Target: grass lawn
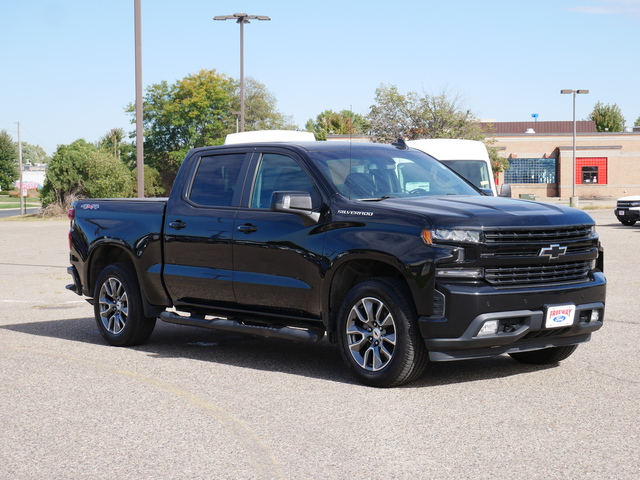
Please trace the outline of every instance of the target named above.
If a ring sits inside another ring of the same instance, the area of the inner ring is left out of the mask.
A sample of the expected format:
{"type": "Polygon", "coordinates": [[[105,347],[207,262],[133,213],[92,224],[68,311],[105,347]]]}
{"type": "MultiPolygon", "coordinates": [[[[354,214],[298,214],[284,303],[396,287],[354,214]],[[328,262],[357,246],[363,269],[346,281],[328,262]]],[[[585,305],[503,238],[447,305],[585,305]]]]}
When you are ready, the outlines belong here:
{"type": "MultiPolygon", "coordinates": [[[[5,195],[0,195],[0,209],[19,208],[20,204],[20,198],[12,197],[5,195]]],[[[25,207],[40,207],[40,200],[37,198],[25,198],[25,207]]]]}

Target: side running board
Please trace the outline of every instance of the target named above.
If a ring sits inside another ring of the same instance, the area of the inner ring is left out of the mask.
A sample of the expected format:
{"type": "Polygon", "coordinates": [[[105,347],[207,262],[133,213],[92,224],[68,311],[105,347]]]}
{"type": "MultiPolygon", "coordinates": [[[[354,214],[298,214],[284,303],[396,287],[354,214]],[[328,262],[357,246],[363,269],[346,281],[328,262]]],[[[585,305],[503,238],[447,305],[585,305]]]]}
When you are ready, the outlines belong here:
{"type": "Polygon", "coordinates": [[[165,322],[183,325],[200,327],[217,330],[255,335],[263,337],[281,339],[299,341],[318,341],[322,339],[324,335],[323,331],[319,329],[309,329],[290,327],[285,326],[281,327],[277,327],[243,324],[234,319],[220,318],[207,318],[193,315],[189,316],[185,316],[171,312],[165,311],[160,314],[160,319],[165,322]]]}

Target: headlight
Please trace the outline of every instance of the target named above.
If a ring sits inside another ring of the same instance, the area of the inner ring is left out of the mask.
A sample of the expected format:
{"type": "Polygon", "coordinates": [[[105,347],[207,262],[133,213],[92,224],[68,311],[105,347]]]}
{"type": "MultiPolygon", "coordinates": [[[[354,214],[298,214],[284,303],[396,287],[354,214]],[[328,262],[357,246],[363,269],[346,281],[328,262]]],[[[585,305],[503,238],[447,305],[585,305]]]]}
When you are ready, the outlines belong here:
{"type": "Polygon", "coordinates": [[[439,278],[457,278],[476,279],[483,278],[484,274],[484,270],[481,268],[436,268],[436,276],[439,278]]]}
{"type": "Polygon", "coordinates": [[[440,229],[437,228],[432,230],[423,230],[422,237],[426,244],[431,244],[439,242],[437,241],[456,243],[481,243],[481,231],[472,230],[440,229]]]}

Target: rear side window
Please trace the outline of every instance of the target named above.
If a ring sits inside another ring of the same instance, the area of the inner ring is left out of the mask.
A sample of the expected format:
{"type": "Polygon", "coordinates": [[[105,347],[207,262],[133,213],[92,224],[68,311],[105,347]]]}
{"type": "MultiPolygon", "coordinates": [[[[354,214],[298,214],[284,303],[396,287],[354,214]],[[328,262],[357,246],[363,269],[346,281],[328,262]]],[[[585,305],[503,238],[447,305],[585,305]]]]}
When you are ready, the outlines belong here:
{"type": "Polygon", "coordinates": [[[220,207],[233,205],[234,196],[238,187],[238,178],[245,156],[244,152],[237,154],[230,154],[202,157],[199,162],[195,176],[188,196],[189,200],[199,205],[220,207]]]}

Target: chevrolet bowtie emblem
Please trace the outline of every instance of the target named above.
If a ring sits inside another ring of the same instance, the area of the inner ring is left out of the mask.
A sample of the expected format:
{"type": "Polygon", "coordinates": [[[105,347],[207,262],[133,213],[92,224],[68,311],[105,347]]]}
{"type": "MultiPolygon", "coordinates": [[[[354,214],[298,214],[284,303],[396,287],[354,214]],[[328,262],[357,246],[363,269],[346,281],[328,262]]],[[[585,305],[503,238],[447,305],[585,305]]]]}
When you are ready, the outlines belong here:
{"type": "Polygon", "coordinates": [[[567,246],[562,246],[562,247],[558,244],[553,244],[548,247],[542,248],[539,253],[539,256],[546,256],[550,259],[558,259],[561,255],[565,255],[567,250],[567,246]]]}

